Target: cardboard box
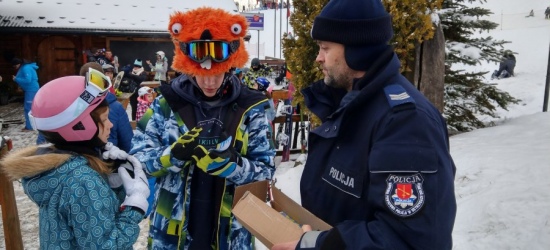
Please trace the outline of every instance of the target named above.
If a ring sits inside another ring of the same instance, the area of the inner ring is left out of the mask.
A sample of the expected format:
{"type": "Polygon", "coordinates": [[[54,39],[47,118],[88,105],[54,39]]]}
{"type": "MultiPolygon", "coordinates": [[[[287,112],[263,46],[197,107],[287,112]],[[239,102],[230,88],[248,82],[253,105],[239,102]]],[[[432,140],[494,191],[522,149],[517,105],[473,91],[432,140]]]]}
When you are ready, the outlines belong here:
{"type": "Polygon", "coordinates": [[[313,230],[318,230],[322,231],[331,229],[332,227],[299,205],[272,184],[271,189],[272,198],[269,205],[265,201],[266,199],[260,195],[260,199],[244,188],[239,191],[245,191],[242,197],[238,201],[232,211],[240,223],[247,229],[267,247],[271,248],[274,244],[292,241],[299,239],[303,233],[301,226],[305,224],[311,225],[313,230]],[[287,217],[280,212],[283,212],[287,217]]]}

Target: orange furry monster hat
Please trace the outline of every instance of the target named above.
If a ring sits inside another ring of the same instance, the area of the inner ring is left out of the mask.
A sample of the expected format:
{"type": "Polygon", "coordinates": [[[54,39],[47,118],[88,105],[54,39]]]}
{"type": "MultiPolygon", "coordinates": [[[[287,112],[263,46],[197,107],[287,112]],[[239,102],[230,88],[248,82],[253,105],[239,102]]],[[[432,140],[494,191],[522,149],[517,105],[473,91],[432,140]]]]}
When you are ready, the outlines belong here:
{"type": "Polygon", "coordinates": [[[175,47],[175,53],[172,68],[183,73],[194,76],[198,76],[217,75],[228,71],[233,67],[240,67],[244,66],[248,59],[248,54],[244,46],[244,38],[248,25],[246,19],[239,14],[232,14],[219,8],[202,7],[196,9],[184,12],[177,11],[170,16],[169,31],[175,47]]]}

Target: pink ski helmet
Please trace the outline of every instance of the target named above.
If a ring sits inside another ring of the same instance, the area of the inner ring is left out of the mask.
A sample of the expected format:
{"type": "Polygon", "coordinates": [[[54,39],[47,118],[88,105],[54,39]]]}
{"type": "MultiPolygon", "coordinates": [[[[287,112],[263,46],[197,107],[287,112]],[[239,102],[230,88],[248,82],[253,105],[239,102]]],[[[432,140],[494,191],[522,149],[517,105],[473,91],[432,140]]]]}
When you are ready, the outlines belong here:
{"type": "Polygon", "coordinates": [[[39,89],[34,99],[29,116],[34,129],[41,131],[56,132],[68,142],[92,140],[98,129],[90,114],[105,98],[111,83],[108,77],[96,70],[90,68],[85,77],[79,76],[68,76],[55,79],[49,82],[39,89]]]}

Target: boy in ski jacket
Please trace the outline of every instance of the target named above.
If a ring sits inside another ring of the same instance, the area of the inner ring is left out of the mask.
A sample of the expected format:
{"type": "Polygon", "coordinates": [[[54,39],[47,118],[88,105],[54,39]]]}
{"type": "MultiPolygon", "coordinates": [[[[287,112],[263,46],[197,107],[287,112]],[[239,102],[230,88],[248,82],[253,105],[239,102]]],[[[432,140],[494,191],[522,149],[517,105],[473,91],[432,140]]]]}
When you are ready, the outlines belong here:
{"type": "Polygon", "coordinates": [[[252,235],[235,218],[231,211],[235,188],[240,185],[262,180],[271,179],[274,171],[274,150],[270,143],[269,124],[264,113],[269,105],[265,96],[242,85],[230,71],[231,67],[240,67],[246,62],[247,56],[243,38],[246,33],[247,22],[242,16],[219,9],[205,7],[183,12],[177,12],[170,17],[169,31],[176,46],[173,69],[185,73],[169,83],[159,86],[162,95],[156,98],[138,124],[131,153],[145,164],[145,172],[157,178],[155,196],[149,232],[149,249],[254,249],[252,235]]]}

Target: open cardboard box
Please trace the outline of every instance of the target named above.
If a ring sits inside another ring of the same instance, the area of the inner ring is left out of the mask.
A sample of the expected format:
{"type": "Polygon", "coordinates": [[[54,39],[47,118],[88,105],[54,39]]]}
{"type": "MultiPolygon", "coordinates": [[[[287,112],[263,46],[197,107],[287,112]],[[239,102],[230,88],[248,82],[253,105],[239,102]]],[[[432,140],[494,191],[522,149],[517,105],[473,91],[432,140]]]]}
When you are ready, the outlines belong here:
{"type": "Polygon", "coordinates": [[[305,224],[311,225],[313,230],[318,230],[322,231],[331,229],[332,227],[299,205],[275,186],[273,181],[270,185],[267,181],[261,181],[238,187],[235,193],[235,199],[234,207],[232,211],[240,223],[247,229],[267,247],[271,248],[274,244],[292,241],[299,239],[303,233],[301,226],[305,224]],[[266,198],[268,184],[271,188],[271,200],[269,205],[265,202],[266,198]],[[262,191],[262,187],[265,187],[262,191]]]}

